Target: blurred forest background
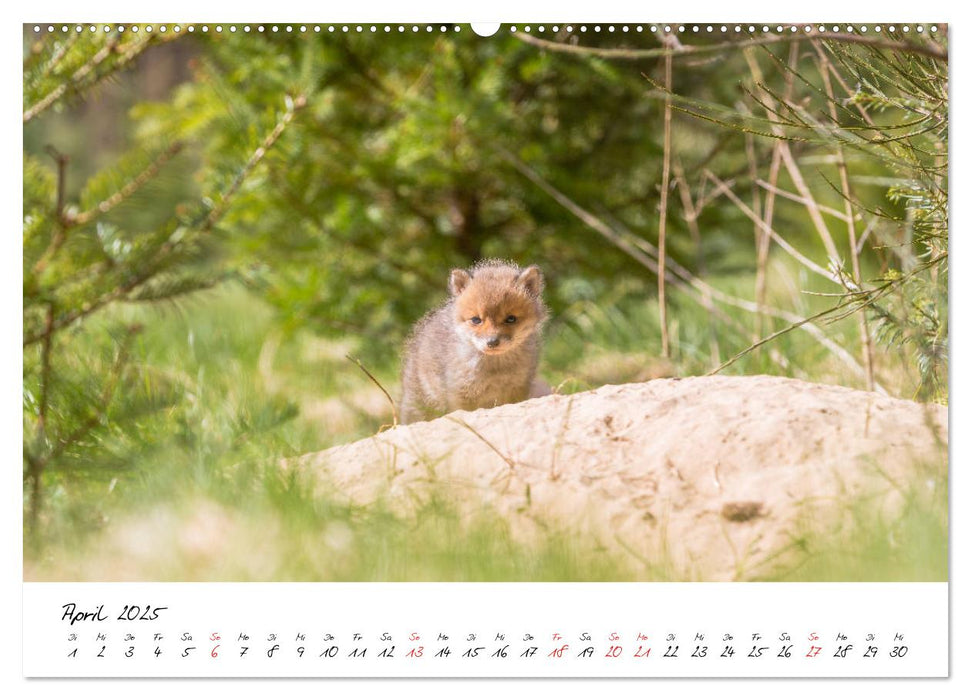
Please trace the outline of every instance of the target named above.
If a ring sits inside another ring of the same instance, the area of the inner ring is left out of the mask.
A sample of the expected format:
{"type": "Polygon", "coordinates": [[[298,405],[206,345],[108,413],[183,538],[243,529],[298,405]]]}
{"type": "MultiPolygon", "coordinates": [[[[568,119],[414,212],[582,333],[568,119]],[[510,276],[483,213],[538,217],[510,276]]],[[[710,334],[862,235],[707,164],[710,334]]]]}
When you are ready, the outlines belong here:
{"type": "MultiPolygon", "coordinates": [[[[23,413],[25,577],[42,579],[621,580],[626,574],[603,554],[554,537],[537,549],[518,546],[493,520],[459,524],[441,504],[408,524],[379,509],[357,510],[322,501],[278,470],[279,460],[368,436],[392,421],[387,399],[347,356],[357,358],[395,395],[402,339],[416,319],[444,299],[448,271],[488,256],[541,265],[552,314],[540,373],[563,394],[601,385],[712,372],[779,374],[926,401],[947,402],[948,102],[946,26],[846,31],[688,31],[673,34],[619,27],[507,27],[486,40],[463,26],[328,28],[229,26],[92,28],[24,27],[23,413]]],[[[835,578],[927,577],[927,560],[866,565],[849,555],[816,575],[835,578]]],[[[937,514],[919,521],[915,537],[947,527],[937,514]]]]}

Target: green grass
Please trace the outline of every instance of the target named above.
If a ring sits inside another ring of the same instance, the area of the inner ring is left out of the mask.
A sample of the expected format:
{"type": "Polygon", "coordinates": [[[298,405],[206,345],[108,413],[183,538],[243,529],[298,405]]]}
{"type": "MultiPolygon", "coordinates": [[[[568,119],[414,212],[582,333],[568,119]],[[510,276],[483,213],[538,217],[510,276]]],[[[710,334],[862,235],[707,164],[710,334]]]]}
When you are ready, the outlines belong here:
{"type": "MultiPolygon", "coordinates": [[[[551,536],[539,545],[525,545],[513,539],[506,523],[484,508],[471,519],[462,517],[441,498],[407,518],[381,505],[357,509],[322,498],[279,468],[279,460],[373,434],[391,414],[382,395],[343,354],[354,349],[300,332],[285,337],[276,329],[271,309],[240,288],[200,294],[161,313],[126,306],[72,338],[80,354],[96,344],[103,329],[118,322],[144,324],[132,351],[133,362],[172,379],[180,388],[172,405],[146,419],[154,439],[143,443],[100,435],[102,464],[68,457],[45,477],[46,500],[42,540],[28,542],[26,561],[28,579],[259,580],[630,580],[633,572],[603,552],[583,548],[566,536],[551,536]],[[355,394],[379,394],[372,413],[354,404],[355,394]]],[[[388,387],[395,385],[396,358],[373,370],[388,387]]]]}
{"type": "Polygon", "coordinates": [[[539,544],[527,546],[514,540],[505,522],[484,510],[473,519],[462,518],[444,503],[430,503],[410,517],[397,516],[381,505],[364,508],[344,507],[310,495],[278,475],[260,474],[202,494],[198,488],[186,488],[183,496],[127,509],[116,522],[107,522],[100,533],[62,540],[31,564],[30,578],[79,580],[130,579],[173,581],[239,580],[246,581],[377,581],[633,580],[633,570],[602,552],[582,547],[565,536],[551,536],[539,544]]]}
{"type": "MultiPolygon", "coordinates": [[[[354,508],[329,499],[280,468],[280,460],[372,435],[391,418],[384,396],[344,355],[357,352],[353,343],[328,342],[307,331],[282,332],[271,308],[242,288],[230,287],[194,295],[162,312],[134,306],[117,307],[71,336],[79,357],[89,356],[114,324],[143,324],[132,348],[132,360],[155,392],[166,394],[161,408],[135,418],[134,435],[99,434],[88,449],[66,455],[46,473],[41,536],[26,542],[25,575],[32,579],[439,581],[679,580],[684,576],[660,559],[646,566],[566,533],[551,532],[532,542],[514,537],[507,522],[484,506],[471,515],[452,506],[446,492],[405,517],[382,504],[354,508]]],[[[710,369],[708,313],[686,302],[677,307],[671,332],[676,352],[671,361],[660,361],[656,305],[621,288],[615,298],[599,304],[577,304],[552,323],[542,373],[565,392],[668,374],[693,375],[710,369]]],[[[946,578],[946,497],[905,497],[901,519],[887,523],[869,511],[867,503],[846,503],[838,532],[811,521],[793,537],[793,549],[777,577],[782,580],[917,580],[946,578]]],[[[781,369],[763,352],[744,357],[730,372],[785,374],[856,386],[860,383],[808,335],[793,332],[772,345],[791,364],[781,369]]],[[[398,358],[389,351],[386,362],[369,368],[396,395],[398,358]]],[[[723,330],[719,340],[724,357],[748,345],[749,337],[723,330]]],[[[855,323],[838,328],[847,347],[852,347],[855,323]]],[[[722,284],[742,296],[746,280],[722,284]]]]}
{"type": "Polygon", "coordinates": [[[914,483],[900,484],[883,477],[883,488],[869,498],[844,499],[826,508],[808,509],[793,535],[788,560],[780,566],[774,580],[809,581],[947,581],[949,528],[948,513],[948,477],[946,464],[921,464],[914,471],[918,476],[914,483]],[[888,503],[894,504],[889,514],[886,507],[888,503]]]}

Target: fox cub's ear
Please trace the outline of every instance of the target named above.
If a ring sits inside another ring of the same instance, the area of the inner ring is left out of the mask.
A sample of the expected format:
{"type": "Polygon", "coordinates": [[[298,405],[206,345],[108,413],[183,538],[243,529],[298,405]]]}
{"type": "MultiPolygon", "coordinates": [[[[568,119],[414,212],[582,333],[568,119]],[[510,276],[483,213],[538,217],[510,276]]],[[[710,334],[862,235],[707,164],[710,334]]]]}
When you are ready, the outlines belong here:
{"type": "Polygon", "coordinates": [[[543,276],[537,265],[531,265],[520,272],[517,278],[517,282],[523,286],[530,295],[539,296],[543,289],[544,283],[543,276]]]}
{"type": "Polygon", "coordinates": [[[450,274],[449,287],[450,293],[454,296],[458,296],[464,290],[471,280],[471,277],[467,271],[462,269],[453,269],[450,274]]]}

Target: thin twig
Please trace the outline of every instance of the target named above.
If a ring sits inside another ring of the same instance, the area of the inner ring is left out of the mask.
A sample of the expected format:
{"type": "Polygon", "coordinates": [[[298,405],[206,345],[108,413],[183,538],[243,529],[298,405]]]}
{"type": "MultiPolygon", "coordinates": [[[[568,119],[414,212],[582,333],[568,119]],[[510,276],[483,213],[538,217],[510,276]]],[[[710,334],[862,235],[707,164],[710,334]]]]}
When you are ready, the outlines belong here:
{"type": "Polygon", "coordinates": [[[835,309],[831,308],[792,323],[788,326],[764,337],[738,353],[714,369],[705,374],[708,376],[717,374],[737,361],[752,351],[791,331],[804,326],[809,323],[829,315],[833,313],[835,309]]]}
{"type": "Polygon", "coordinates": [[[367,376],[385,395],[391,407],[393,419],[392,427],[396,427],[399,424],[397,411],[395,402],[388,391],[384,387],[364,365],[360,360],[349,355],[345,355],[346,359],[355,363],[367,376]]]}
{"type": "Polygon", "coordinates": [[[38,424],[39,440],[43,443],[46,438],[46,427],[47,409],[49,401],[52,339],[50,331],[54,324],[55,310],[54,302],[50,302],[47,306],[45,325],[46,334],[41,349],[41,359],[40,392],[38,414],[38,424]]]}
{"type": "MultiPolygon", "coordinates": [[[[768,91],[763,87],[761,91],[768,119],[771,123],[771,129],[776,138],[776,146],[793,183],[804,201],[803,203],[823,243],[829,257],[835,260],[839,258],[838,251],[817,204],[792,154],[778,115],[778,106],[776,101],[768,91]]],[[[745,52],[745,56],[756,84],[762,86],[765,81],[760,68],[750,52],[745,52]]],[[[789,78],[795,73],[795,61],[798,56],[797,43],[791,46],[789,78]]]]}
{"type": "Polygon", "coordinates": [[[831,259],[838,260],[839,256],[835,243],[821,214],[820,208],[807,185],[786,141],[779,141],[779,147],[783,162],[789,175],[800,194],[805,200],[804,205],[831,259]]]}
{"type": "Polygon", "coordinates": [[[50,144],[45,149],[57,163],[57,186],[55,208],[54,233],[47,248],[33,268],[35,274],[43,270],[51,256],[57,252],[66,241],[69,227],[64,216],[66,192],[66,169],[70,159],[67,155],[61,153],[50,144]]]}
{"type": "MultiPolygon", "coordinates": [[[[770,181],[759,179],[754,183],[767,192],[797,203],[805,204],[806,200],[799,195],[778,187],[770,181]]],[[[831,207],[823,205],[819,205],[820,211],[833,217],[840,221],[847,222],[847,217],[845,213],[831,207]]],[[[771,224],[770,218],[767,212],[764,216],[767,222],[771,224]]]]}
{"type": "MultiPolygon", "coordinates": [[[[704,300],[706,296],[728,306],[743,310],[756,315],[767,315],[791,323],[803,321],[801,317],[794,313],[764,304],[759,304],[726,293],[698,278],[672,260],[671,267],[676,276],[674,284],[683,290],[700,292],[702,296],[701,304],[706,308],[704,300]],[[683,280],[684,286],[679,285],[677,277],[683,280]]],[[[860,376],[864,376],[863,368],[850,352],[826,336],[822,329],[811,323],[803,323],[799,328],[808,334],[860,376]]],[[[641,238],[634,237],[636,245],[649,254],[656,252],[648,242],[641,238]]],[[[779,357],[770,352],[770,358],[784,368],[787,363],[780,361],[779,357]]],[[[874,388],[881,393],[887,393],[878,383],[874,388]]],[[[716,366],[721,360],[712,363],[716,366]]],[[[728,316],[730,322],[735,320],[728,316]]],[[[717,307],[713,307],[717,313],[717,307]]]]}
{"type": "Polygon", "coordinates": [[[863,247],[870,234],[875,230],[878,219],[875,217],[871,217],[866,226],[857,243],[857,253],[862,252],[863,247]]]}
{"type": "MultiPolygon", "coordinates": [[[[927,268],[932,267],[945,258],[946,254],[942,255],[930,260],[903,276],[887,282],[875,288],[847,293],[842,301],[835,306],[794,322],[788,326],[765,337],[737,354],[707,374],[713,375],[733,364],[739,359],[753,350],[797,328],[805,327],[812,322],[821,318],[828,317],[830,322],[838,321],[860,312],[890,292],[893,288],[927,268]]],[[[886,390],[874,381],[874,389],[882,394],[886,394],[886,390]]]]}
{"type": "MultiPolygon", "coordinates": [[[[744,133],[745,149],[749,171],[752,200],[751,208],[757,219],[763,219],[765,215],[762,208],[761,189],[756,185],[759,178],[755,152],[754,138],[751,133],[744,133]]],[[[765,263],[759,255],[763,247],[763,241],[769,237],[756,222],[753,222],[755,243],[756,261],[755,295],[757,300],[763,298],[759,291],[764,292],[765,284],[765,263]]],[[[763,334],[763,328],[764,318],[760,313],[757,318],[758,327],[755,335],[756,339],[763,334]]],[[[768,199],[772,195],[766,195],[768,199]]]]}
{"type": "Polygon", "coordinates": [[[822,33],[813,28],[811,32],[791,33],[705,45],[682,45],[676,48],[632,49],[603,48],[582,46],[541,39],[533,35],[518,31],[513,36],[522,41],[549,50],[578,55],[621,60],[637,60],[660,57],[669,55],[675,57],[733,50],[750,46],[759,46],[796,41],[808,37],[837,42],[867,45],[871,47],[924,55],[945,62],[949,59],[947,51],[935,46],[928,46],[848,33],[822,33]]]}
{"type": "MultiPolygon", "coordinates": [[[[696,250],[698,271],[702,277],[707,276],[703,244],[698,221],[698,216],[685,175],[679,160],[674,165],[676,186],[679,192],[684,213],[684,218],[696,250]]],[[[712,304],[710,290],[704,288],[701,292],[709,315],[709,348],[712,364],[717,365],[720,361],[720,349],[715,325],[713,321],[711,308],[712,304]]]]}
{"type": "MultiPolygon", "coordinates": [[[[845,80],[841,74],[835,70],[835,66],[830,63],[833,75],[844,91],[847,97],[851,97],[857,92],[845,80]]],[[[853,104],[859,113],[863,121],[870,127],[876,127],[875,122],[869,114],[865,106],[856,100],[853,104]]]]}
{"type": "MultiPolygon", "coordinates": [[[[838,168],[846,218],[854,283],[859,286],[862,280],[855,225],[853,217],[854,213],[847,166],[842,145],[838,140],[836,146],[838,168]]],[[[866,373],[866,385],[868,390],[872,390],[874,379],[874,358],[872,341],[865,309],[861,309],[859,318],[863,363],[866,373]]],[[[816,41],[812,43],[819,57],[820,72],[829,101],[830,114],[835,124],[837,120],[833,88],[829,76],[830,62],[816,41]]]]}
{"type": "MultiPolygon", "coordinates": [[[[37,419],[37,431],[36,442],[38,452],[46,451],[47,447],[47,411],[49,403],[51,366],[52,337],[50,331],[53,325],[54,315],[54,304],[49,302],[46,316],[45,327],[47,334],[41,348],[41,357],[40,392],[37,419]]],[[[31,482],[31,495],[29,515],[30,528],[32,532],[36,532],[39,516],[42,506],[42,492],[41,481],[44,468],[44,461],[39,457],[28,460],[28,472],[31,482]]]]}
{"type": "Polygon", "coordinates": [[[665,293],[666,261],[666,235],[667,207],[670,171],[671,131],[671,118],[672,114],[670,96],[672,85],[672,58],[669,53],[665,58],[665,88],[668,94],[665,102],[664,115],[662,178],[661,184],[658,245],[658,297],[659,319],[661,335],[661,354],[663,358],[670,358],[670,353],[667,320],[667,313],[665,293]]]}
{"type": "Polygon", "coordinates": [[[58,220],[63,219],[66,195],[66,167],[70,160],[69,156],[60,152],[53,145],[47,145],[45,149],[50,156],[54,159],[57,165],[57,185],[55,206],[58,220]]]}
{"type": "Polygon", "coordinates": [[[454,416],[448,415],[446,419],[463,427],[470,431],[477,437],[502,459],[508,465],[510,469],[515,470],[515,462],[500,451],[487,439],[480,433],[469,425],[464,421],[454,416]]]}
{"type": "MultiPolygon", "coordinates": [[[[643,239],[628,240],[633,236],[624,236],[614,230],[599,218],[577,204],[540,176],[537,172],[506,150],[500,147],[499,152],[517,170],[571,213],[639,263],[656,274],[658,270],[656,261],[649,256],[658,254],[656,249],[643,239]]],[[[760,310],[756,304],[730,296],[700,280],[671,259],[669,263],[671,270],[667,280],[691,296],[705,308],[710,310],[726,323],[735,327],[747,335],[747,331],[731,316],[725,314],[723,310],[706,301],[701,291],[707,289],[713,297],[729,305],[755,313],[760,310]]],[[[843,348],[829,338],[817,327],[803,320],[798,327],[815,337],[824,347],[845,363],[855,372],[862,375],[862,369],[854,357],[843,348]]],[[[790,313],[764,306],[764,312],[786,320],[796,318],[790,313]]],[[[725,183],[719,181],[718,193],[726,187],[725,183]]],[[[782,359],[773,356],[773,360],[782,364],[782,359]]],[[[878,384],[876,390],[885,393],[878,384]]]]}
{"type": "MultiPolygon", "coordinates": [[[[756,263],[757,269],[755,285],[755,292],[756,302],[760,308],[766,306],[767,294],[768,263],[772,237],[762,230],[758,240],[756,255],[756,263]]],[[[772,189],[766,193],[765,205],[762,215],[767,226],[771,229],[774,217],[776,186],[778,179],[781,163],[781,142],[777,140],[773,143],[768,182],[772,189]]],[[[794,42],[790,48],[789,62],[790,70],[787,74],[786,79],[785,95],[787,99],[791,98],[793,87],[793,78],[798,57],[798,42],[794,42]]],[[[746,50],[746,58],[753,73],[753,77],[757,78],[758,65],[754,58],[746,50]]],[[[758,333],[761,337],[765,331],[764,314],[760,313],[758,319],[758,333]]]]}
{"type": "Polygon", "coordinates": [[[844,282],[836,275],[820,266],[798,251],[773,229],[766,224],[764,220],[758,218],[746,204],[729,188],[719,178],[707,170],[708,177],[717,184],[724,186],[722,192],[727,197],[749,218],[759,226],[782,248],[805,267],[832,282],[840,285],[844,282]]]}
{"type": "MultiPolygon", "coordinates": [[[[537,172],[500,146],[499,153],[517,170],[572,214],[655,275],[659,274],[656,247],[628,236],[621,235],[602,220],[576,203],[540,176],[537,172]]],[[[747,333],[743,326],[730,316],[712,304],[706,304],[703,295],[669,271],[666,275],[667,281],[695,298],[698,303],[715,314],[725,323],[732,326],[741,333],[747,333]]],[[[671,258],[668,265],[674,269],[683,269],[671,258]]]]}

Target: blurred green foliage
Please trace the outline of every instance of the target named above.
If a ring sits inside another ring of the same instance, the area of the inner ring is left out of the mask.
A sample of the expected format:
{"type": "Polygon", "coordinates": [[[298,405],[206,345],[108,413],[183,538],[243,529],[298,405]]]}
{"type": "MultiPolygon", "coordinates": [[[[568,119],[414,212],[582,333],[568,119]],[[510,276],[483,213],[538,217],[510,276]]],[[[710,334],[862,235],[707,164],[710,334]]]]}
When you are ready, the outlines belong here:
{"type": "MultiPolygon", "coordinates": [[[[543,373],[564,392],[667,374],[702,374],[788,322],[724,306],[720,316],[681,292],[671,295],[672,357],[659,359],[656,277],[523,173],[525,168],[641,251],[657,244],[665,100],[675,107],[672,151],[678,182],[698,208],[697,230],[677,194],[669,196],[667,254],[687,276],[751,304],[757,276],[757,226],[705,176],[714,172],[757,211],[766,201],[765,181],[778,140],[786,141],[828,223],[842,260],[830,260],[804,204],[779,196],[772,226],[790,244],[849,285],[827,282],[773,248],[764,303],[802,318],[843,304],[822,335],[857,356],[861,338],[855,315],[863,307],[884,350],[877,358],[876,379],[892,393],[936,400],[947,398],[947,63],[925,53],[808,39],[799,45],[797,69],[788,64],[789,42],[676,57],[671,95],[659,83],[664,61],[656,37],[599,33],[579,37],[585,49],[650,49],[643,57],[623,58],[537,46],[505,31],[487,40],[451,26],[415,33],[106,32],[24,33],[24,474],[26,523],[38,549],[98,531],[116,510],[201,497],[229,503],[259,482],[233,483],[241,464],[259,473],[275,460],[367,435],[385,421],[386,408],[359,398],[373,388],[343,354],[359,355],[386,386],[394,387],[400,344],[411,323],[444,297],[448,270],[488,256],[539,264],[548,277],[547,297],[553,312],[543,373]],[[851,279],[846,226],[829,212],[845,210],[834,153],[845,148],[860,251],[861,278],[851,279]],[[844,80],[826,95],[822,54],[844,80]]],[[[857,386],[864,382],[814,338],[797,330],[740,359],[731,371],[777,373],[857,386]]],[[[584,577],[576,554],[552,558],[547,576],[584,577]]],[[[946,52],[945,34],[931,38],[887,34],[885,39],[946,52]]],[[[786,193],[799,189],[784,168],[775,184],[786,193]]],[[[717,45],[721,38],[692,36],[692,46],[717,45]]],[[[566,32],[549,39],[576,47],[566,32]]]]}

